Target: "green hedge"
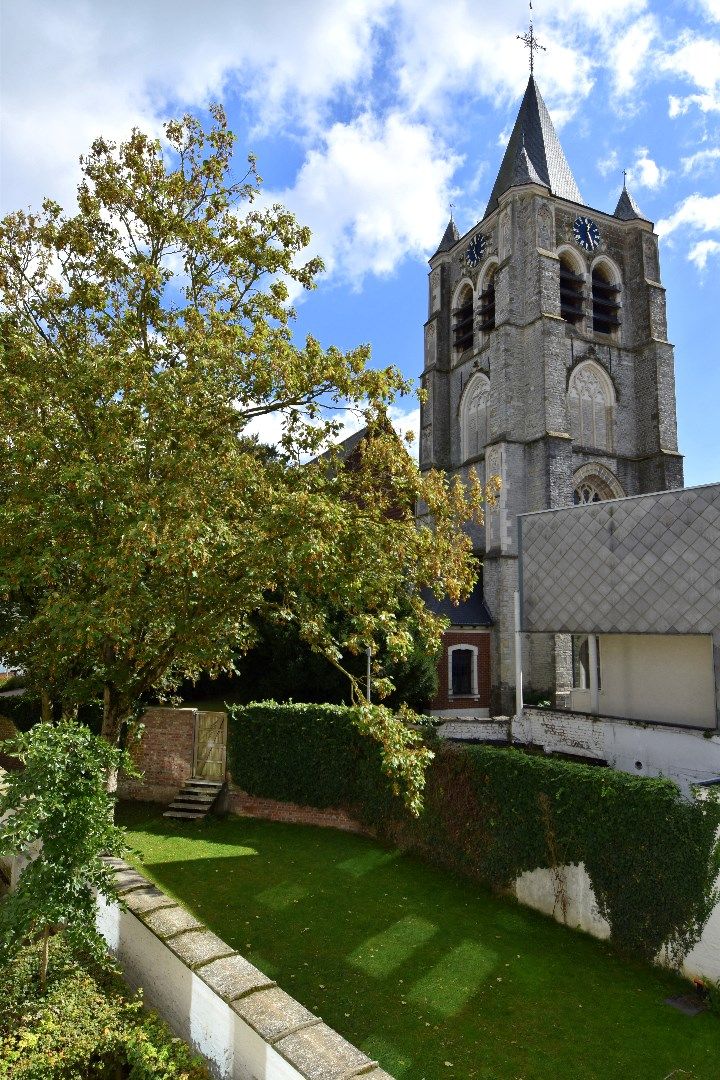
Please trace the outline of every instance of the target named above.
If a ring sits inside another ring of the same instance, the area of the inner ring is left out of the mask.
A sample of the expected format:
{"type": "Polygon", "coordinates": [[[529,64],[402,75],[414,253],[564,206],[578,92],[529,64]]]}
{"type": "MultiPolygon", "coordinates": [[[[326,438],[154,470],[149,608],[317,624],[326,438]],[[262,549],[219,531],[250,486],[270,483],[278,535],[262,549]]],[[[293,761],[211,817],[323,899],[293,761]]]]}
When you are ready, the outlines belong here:
{"type": "MultiPolygon", "coordinates": [[[[686,801],[672,780],[650,779],[511,749],[482,746],[458,747],[434,741],[435,758],[427,772],[424,813],[416,820],[405,813],[381,772],[379,754],[353,727],[352,710],[337,706],[277,705],[265,703],[232,710],[229,735],[230,766],[235,783],[250,793],[317,807],[345,806],[382,835],[437,862],[497,888],[507,887],[524,871],[584,862],[602,914],[608,919],[615,943],[651,958],[665,944],[678,959],[695,942],[716,900],[714,885],[719,869],[720,804],[715,800],[686,801]]],[[[562,884],[558,877],[557,902],[563,906],[562,884]]]]}
{"type": "Polygon", "coordinates": [[[381,771],[381,751],[377,743],[359,732],[353,721],[353,709],[347,706],[312,704],[279,704],[269,701],[242,706],[231,706],[229,710],[228,766],[236,784],[251,794],[320,808],[341,807],[351,808],[358,812],[368,803],[387,800],[389,806],[399,807],[398,800],[392,796],[390,783],[381,771]]]}
{"type": "Polygon", "coordinates": [[[27,946],[13,962],[0,969],[0,1080],[116,1080],[119,1076],[132,1080],[211,1080],[206,1065],[153,1014],[143,1011],[140,997],[130,998],[118,974],[81,963],[71,954],[62,935],[52,941],[46,994],[41,995],[37,983],[37,946],[27,946]]]}

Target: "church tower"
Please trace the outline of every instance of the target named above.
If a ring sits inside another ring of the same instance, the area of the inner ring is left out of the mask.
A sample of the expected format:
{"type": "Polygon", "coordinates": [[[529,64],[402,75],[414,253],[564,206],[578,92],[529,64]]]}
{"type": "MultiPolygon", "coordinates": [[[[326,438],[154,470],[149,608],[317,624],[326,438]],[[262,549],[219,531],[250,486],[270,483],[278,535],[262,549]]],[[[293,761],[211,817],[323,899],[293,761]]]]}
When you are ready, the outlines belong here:
{"type": "MultiPolygon", "coordinates": [[[[452,219],[430,264],[428,320],[425,325],[423,387],[428,395],[421,414],[420,465],[464,477],[473,466],[482,481],[497,475],[503,483],[496,507],[487,512],[485,526],[472,532],[473,543],[483,563],[484,596],[489,617],[489,702],[476,697],[465,712],[489,707],[492,715],[514,711],[514,593],[517,587],[517,516],[521,513],[684,486],[682,460],[677,449],[673,346],[667,340],[665,294],[660,278],[657,236],[625,187],[612,214],[588,207],[581,196],[532,73],[482,221],[461,237],[452,219]]],[[[536,634],[523,645],[526,691],[545,695],[571,688],[570,652],[567,640],[536,634]]],[[[453,671],[449,662],[446,707],[453,701],[453,671]]]]}

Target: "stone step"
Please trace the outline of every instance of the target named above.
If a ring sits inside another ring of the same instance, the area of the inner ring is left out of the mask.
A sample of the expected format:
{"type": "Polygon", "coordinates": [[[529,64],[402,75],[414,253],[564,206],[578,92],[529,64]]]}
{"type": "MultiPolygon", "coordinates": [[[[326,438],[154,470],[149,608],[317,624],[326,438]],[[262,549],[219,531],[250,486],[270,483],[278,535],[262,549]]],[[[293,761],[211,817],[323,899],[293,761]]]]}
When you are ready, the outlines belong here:
{"type": "Polygon", "coordinates": [[[187,781],[187,785],[219,789],[222,787],[222,783],[218,781],[212,781],[199,778],[194,778],[187,781]]]}
{"type": "Polygon", "coordinates": [[[212,803],[217,797],[218,792],[194,791],[184,787],[175,798],[190,799],[195,802],[212,803]]]}
{"type": "Polygon", "coordinates": [[[218,782],[193,779],[188,781],[164,813],[163,817],[197,820],[204,818],[215,802],[222,788],[222,784],[218,782]]]}
{"type": "Polygon", "coordinates": [[[163,816],[168,818],[192,820],[198,820],[204,818],[207,814],[169,809],[163,813],[163,816]]]}

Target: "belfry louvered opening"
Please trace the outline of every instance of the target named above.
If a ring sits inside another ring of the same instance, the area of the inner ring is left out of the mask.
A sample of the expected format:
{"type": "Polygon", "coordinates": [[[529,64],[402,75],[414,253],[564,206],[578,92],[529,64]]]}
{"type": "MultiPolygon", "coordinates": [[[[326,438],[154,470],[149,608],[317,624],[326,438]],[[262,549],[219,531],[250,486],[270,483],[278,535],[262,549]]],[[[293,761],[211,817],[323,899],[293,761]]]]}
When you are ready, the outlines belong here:
{"type": "Polygon", "coordinates": [[[595,333],[610,334],[620,326],[619,312],[620,308],[619,299],[620,288],[610,281],[605,271],[600,267],[595,267],[592,274],[593,328],[595,333]]]}
{"type": "Polygon", "coordinates": [[[454,345],[457,350],[461,352],[473,345],[473,323],[474,319],[473,306],[473,296],[472,289],[468,286],[460,295],[458,304],[453,313],[453,323],[454,345]]]}
{"type": "Polygon", "coordinates": [[[493,267],[489,272],[480,299],[480,329],[485,332],[495,329],[495,268],[493,267]]]}
{"type": "Polygon", "coordinates": [[[584,315],[584,286],[585,282],[583,276],[576,273],[568,260],[561,257],[559,270],[560,284],[560,306],[561,316],[565,321],[574,324],[580,321],[584,315]]]}

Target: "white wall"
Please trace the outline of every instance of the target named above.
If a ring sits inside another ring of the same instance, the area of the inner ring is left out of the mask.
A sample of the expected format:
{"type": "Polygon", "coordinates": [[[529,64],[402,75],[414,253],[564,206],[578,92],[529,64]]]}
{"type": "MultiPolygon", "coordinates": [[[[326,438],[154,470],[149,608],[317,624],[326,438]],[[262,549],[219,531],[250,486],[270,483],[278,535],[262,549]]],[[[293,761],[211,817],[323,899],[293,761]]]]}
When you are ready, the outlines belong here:
{"type": "MultiPolygon", "coordinates": [[[[637,634],[599,636],[601,687],[599,694],[599,715],[626,718],[658,723],[716,728],[716,710],[712,639],[711,635],[637,634]]],[[[590,711],[590,691],[574,689],[571,693],[571,708],[581,711],[590,711]]]]}

